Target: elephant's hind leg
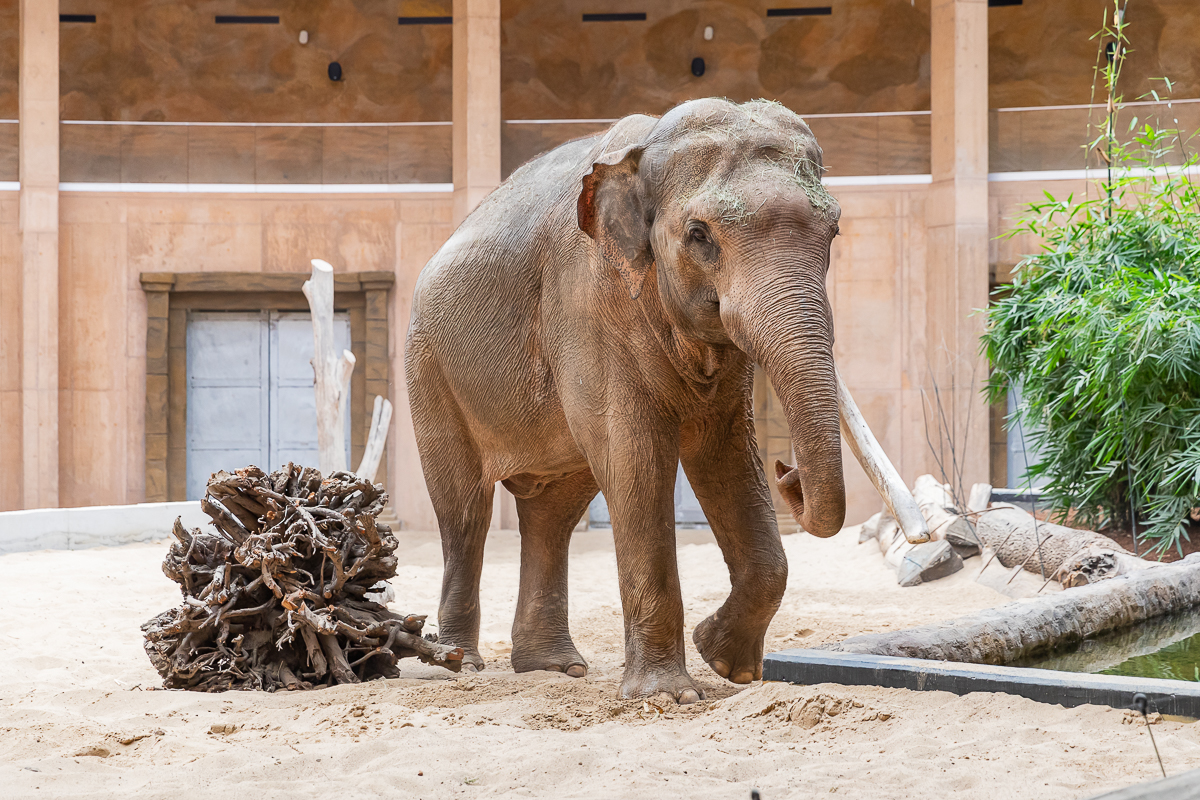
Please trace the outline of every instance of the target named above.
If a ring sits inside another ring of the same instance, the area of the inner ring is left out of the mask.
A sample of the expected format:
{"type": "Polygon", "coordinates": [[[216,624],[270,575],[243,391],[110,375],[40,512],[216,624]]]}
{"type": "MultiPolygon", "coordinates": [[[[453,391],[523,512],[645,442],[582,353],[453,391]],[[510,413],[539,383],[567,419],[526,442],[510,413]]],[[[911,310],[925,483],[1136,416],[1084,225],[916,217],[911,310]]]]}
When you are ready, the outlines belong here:
{"type": "Polygon", "coordinates": [[[587,663],[575,647],[568,630],[568,549],[573,529],[599,490],[589,469],[555,480],[534,497],[516,499],[521,537],[520,589],[512,632],[513,642],[511,661],[515,672],[550,670],[564,672],[573,677],[581,677],[587,674],[587,663]]]}
{"type": "Polygon", "coordinates": [[[491,519],[494,485],[483,481],[481,457],[450,391],[436,368],[428,363],[409,364],[410,399],[417,442],[425,479],[441,533],[444,568],[439,614],[439,641],[462,647],[464,668],[482,670],[485,664],[478,650],[480,619],[479,593],[485,542],[491,519]]]}

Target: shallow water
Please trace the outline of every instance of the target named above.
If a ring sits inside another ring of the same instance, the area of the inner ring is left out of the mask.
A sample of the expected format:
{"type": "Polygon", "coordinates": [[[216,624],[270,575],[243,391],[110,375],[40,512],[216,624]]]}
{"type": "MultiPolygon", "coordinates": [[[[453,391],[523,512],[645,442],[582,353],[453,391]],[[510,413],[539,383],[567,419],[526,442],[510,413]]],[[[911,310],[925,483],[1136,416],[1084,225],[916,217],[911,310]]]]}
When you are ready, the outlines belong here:
{"type": "Polygon", "coordinates": [[[1200,682],[1200,607],[1181,614],[1158,618],[1139,625],[1086,640],[1073,647],[1061,649],[1045,657],[1025,661],[1015,665],[1055,670],[1157,678],[1200,682]]]}

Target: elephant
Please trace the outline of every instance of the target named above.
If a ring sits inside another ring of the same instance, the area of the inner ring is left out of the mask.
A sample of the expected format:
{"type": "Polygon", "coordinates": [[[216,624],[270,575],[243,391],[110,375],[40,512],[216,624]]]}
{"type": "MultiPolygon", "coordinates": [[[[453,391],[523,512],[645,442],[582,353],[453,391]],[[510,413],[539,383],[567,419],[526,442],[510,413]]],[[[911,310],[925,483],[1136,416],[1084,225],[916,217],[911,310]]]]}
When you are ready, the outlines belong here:
{"type": "MultiPolygon", "coordinates": [[[[803,530],[819,537],[833,536],[844,524],[845,499],[839,431],[848,425],[832,353],[833,323],[825,287],[832,239],[838,233],[840,207],[821,182],[822,153],[808,125],[778,102],[705,99],[680,104],[661,117],[629,115],[598,135],[569,142],[524,164],[478,205],[422,270],[415,287],[404,358],[409,401],[423,473],[440,529],[445,564],[439,611],[439,638],[462,648],[467,669],[483,669],[479,646],[481,564],[497,481],[515,495],[520,533],[520,580],[510,659],[515,671],[554,670],[579,678],[589,669],[568,631],[568,546],[574,529],[597,492],[603,492],[610,511],[625,629],[624,698],[666,694],[682,705],[705,698],[685,666],[684,617],[676,558],[673,500],[676,466],[680,461],[730,570],[731,591],[724,603],[693,630],[694,646],[719,676],[741,685],[761,678],[765,633],[783,597],[788,571],[766,475],[756,453],[752,396],[754,364],[761,364],[783,404],[797,465],[775,464],[777,486],[803,530]]],[[[851,424],[852,446],[884,494],[906,491],[865,426],[851,424]]]]}

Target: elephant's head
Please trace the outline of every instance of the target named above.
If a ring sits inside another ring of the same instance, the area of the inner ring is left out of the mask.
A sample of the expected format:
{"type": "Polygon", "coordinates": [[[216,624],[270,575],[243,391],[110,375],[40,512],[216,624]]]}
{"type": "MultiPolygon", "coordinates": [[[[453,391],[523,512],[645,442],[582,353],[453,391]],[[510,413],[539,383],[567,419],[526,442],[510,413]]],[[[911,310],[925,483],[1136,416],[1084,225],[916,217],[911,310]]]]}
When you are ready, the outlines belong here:
{"type": "Polygon", "coordinates": [[[638,298],[647,280],[652,280],[671,323],[681,334],[715,346],[736,346],[764,368],[785,408],[797,467],[776,466],[776,480],[797,521],[809,532],[822,537],[836,534],[845,519],[845,496],[840,448],[837,379],[832,354],[833,327],[826,286],[831,241],[838,231],[840,207],[821,185],[822,157],[814,136],[799,116],[777,104],[759,100],[739,105],[721,100],[700,100],[679,105],[651,126],[633,144],[613,142],[584,177],[578,204],[579,227],[599,243],[604,263],[619,273],[631,297],[638,298]]]}

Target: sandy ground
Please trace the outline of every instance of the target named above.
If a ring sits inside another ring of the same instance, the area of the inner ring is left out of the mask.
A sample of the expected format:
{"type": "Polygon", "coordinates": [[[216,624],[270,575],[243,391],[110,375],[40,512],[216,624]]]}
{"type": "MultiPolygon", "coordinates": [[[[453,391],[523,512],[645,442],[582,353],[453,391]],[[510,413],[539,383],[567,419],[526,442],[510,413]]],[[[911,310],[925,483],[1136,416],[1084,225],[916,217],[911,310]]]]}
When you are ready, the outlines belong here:
{"type": "MultiPolygon", "coordinates": [[[[578,648],[592,664],[590,677],[577,680],[549,673],[512,674],[506,654],[517,589],[518,537],[514,532],[494,532],[489,540],[482,601],[485,673],[461,677],[408,661],[403,678],[311,692],[201,694],[163,690],[142,649],[140,623],[179,600],[178,590],[159,571],[165,543],[73,552],[39,552],[0,556],[0,797],[214,797],[230,791],[241,797],[483,797],[487,796],[747,798],[755,786],[766,800],[836,794],[857,798],[1079,798],[1158,775],[1146,730],[1121,711],[1096,707],[1065,709],[1003,695],[920,693],[884,689],[770,684],[734,687],[715,676],[691,649],[690,628],[718,606],[730,586],[720,553],[707,532],[680,531],[679,559],[685,599],[691,672],[705,687],[710,699],[693,707],[657,709],[615,696],[623,659],[616,569],[608,531],[590,531],[576,536],[571,563],[571,625],[578,648]]],[[[767,650],[813,645],[856,634],[944,619],[1007,600],[971,580],[975,566],[941,582],[909,589],[898,588],[875,548],[857,545],[853,528],[828,541],[797,535],[784,537],[791,567],[788,593],[768,636],[767,650]]],[[[403,532],[407,560],[396,581],[398,610],[436,614],[441,549],[433,533],[403,532]]],[[[1164,721],[1154,729],[1169,774],[1200,765],[1200,726],[1164,721]]]]}

